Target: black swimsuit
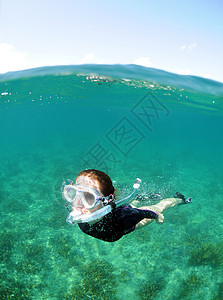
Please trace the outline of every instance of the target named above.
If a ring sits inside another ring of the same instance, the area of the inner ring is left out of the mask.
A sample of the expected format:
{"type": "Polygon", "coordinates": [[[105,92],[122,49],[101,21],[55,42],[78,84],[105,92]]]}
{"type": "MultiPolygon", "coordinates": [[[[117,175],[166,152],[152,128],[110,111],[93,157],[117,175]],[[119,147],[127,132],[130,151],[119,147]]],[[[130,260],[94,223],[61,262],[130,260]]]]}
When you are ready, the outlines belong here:
{"type": "Polygon", "coordinates": [[[81,230],[85,233],[98,239],[105,240],[103,241],[113,242],[119,240],[122,236],[131,232],[135,230],[135,225],[139,222],[144,218],[155,219],[159,216],[157,213],[150,210],[133,208],[129,205],[123,205],[113,209],[110,213],[106,215],[98,222],[93,224],[83,223],[78,224],[81,230]]]}

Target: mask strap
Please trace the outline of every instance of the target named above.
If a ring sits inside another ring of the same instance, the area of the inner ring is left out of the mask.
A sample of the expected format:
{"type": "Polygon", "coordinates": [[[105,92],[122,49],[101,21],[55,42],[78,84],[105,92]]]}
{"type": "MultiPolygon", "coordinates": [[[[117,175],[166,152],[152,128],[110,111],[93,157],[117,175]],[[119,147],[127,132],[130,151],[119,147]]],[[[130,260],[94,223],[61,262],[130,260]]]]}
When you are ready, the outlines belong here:
{"type": "Polygon", "coordinates": [[[111,195],[105,197],[101,197],[97,200],[100,201],[102,201],[103,205],[105,206],[109,204],[112,206],[113,206],[112,203],[116,204],[113,202],[115,198],[114,195],[115,194],[109,194],[111,195]]]}

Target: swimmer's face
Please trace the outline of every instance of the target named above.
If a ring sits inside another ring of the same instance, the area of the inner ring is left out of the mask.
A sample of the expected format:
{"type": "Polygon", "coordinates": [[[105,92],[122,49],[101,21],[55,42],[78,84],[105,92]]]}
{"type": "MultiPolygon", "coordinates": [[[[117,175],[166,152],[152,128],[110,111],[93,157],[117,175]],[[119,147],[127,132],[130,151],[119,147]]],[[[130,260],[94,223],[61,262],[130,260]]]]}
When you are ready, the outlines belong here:
{"type": "MultiPolygon", "coordinates": [[[[75,182],[77,184],[88,186],[91,187],[95,189],[99,192],[99,196],[104,196],[102,192],[100,190],[100,183],[96,180],[93,179],[86,176],[78,176],[75,182]]],[[[98,204],[98,205],[91,209],[87,209],[83,204],[81,208],[79,208],[82,212],[82,213],[86,214],[87,213],[91,213],[103,207],[103,206],[100,200],[98,204]]]]}

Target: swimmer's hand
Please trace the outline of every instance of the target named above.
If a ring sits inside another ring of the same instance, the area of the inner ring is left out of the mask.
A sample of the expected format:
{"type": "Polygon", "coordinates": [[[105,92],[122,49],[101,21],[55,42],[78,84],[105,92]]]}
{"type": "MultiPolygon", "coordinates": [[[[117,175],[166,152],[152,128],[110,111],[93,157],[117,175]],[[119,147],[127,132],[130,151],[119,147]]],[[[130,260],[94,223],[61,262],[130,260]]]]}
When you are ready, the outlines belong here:
{"type": "Polygon", "coordinates": [[[160,213],[158,213],[158,216],[156,220],[155,218],[156,223],[158,224],[162,224],[164,221],[164,215],[160,213]]]}

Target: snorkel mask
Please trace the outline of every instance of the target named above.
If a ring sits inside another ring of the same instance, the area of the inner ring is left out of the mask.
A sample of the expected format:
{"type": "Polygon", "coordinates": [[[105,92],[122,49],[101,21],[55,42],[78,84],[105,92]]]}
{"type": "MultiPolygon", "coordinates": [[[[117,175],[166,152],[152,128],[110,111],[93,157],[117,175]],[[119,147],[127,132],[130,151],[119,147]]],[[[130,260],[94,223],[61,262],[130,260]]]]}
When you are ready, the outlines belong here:
{"type": "Polygon", "coordinates": [[[133,191],[127,196],[117,200],[114,199],[114,195],[110,195],[106,197],[100,196],[99,191],[87,185],[75,184],[70,180],[63,182],[62,187],[62,193],[63,197],[68,203],[67,207],[70,212],[66,220],[70,225],[75,225],[76,223],[93,222],[97,221],[112,211],[113,208],[128,203],[134,197],[141,183],[141,179],[137,178],[134,182],[133,187],[133,191]],[[96,208],[101,203],[103,207],[93,212],[87,213],[82,213],[82,208],[84,207],[89,210],[96,208]]]}

